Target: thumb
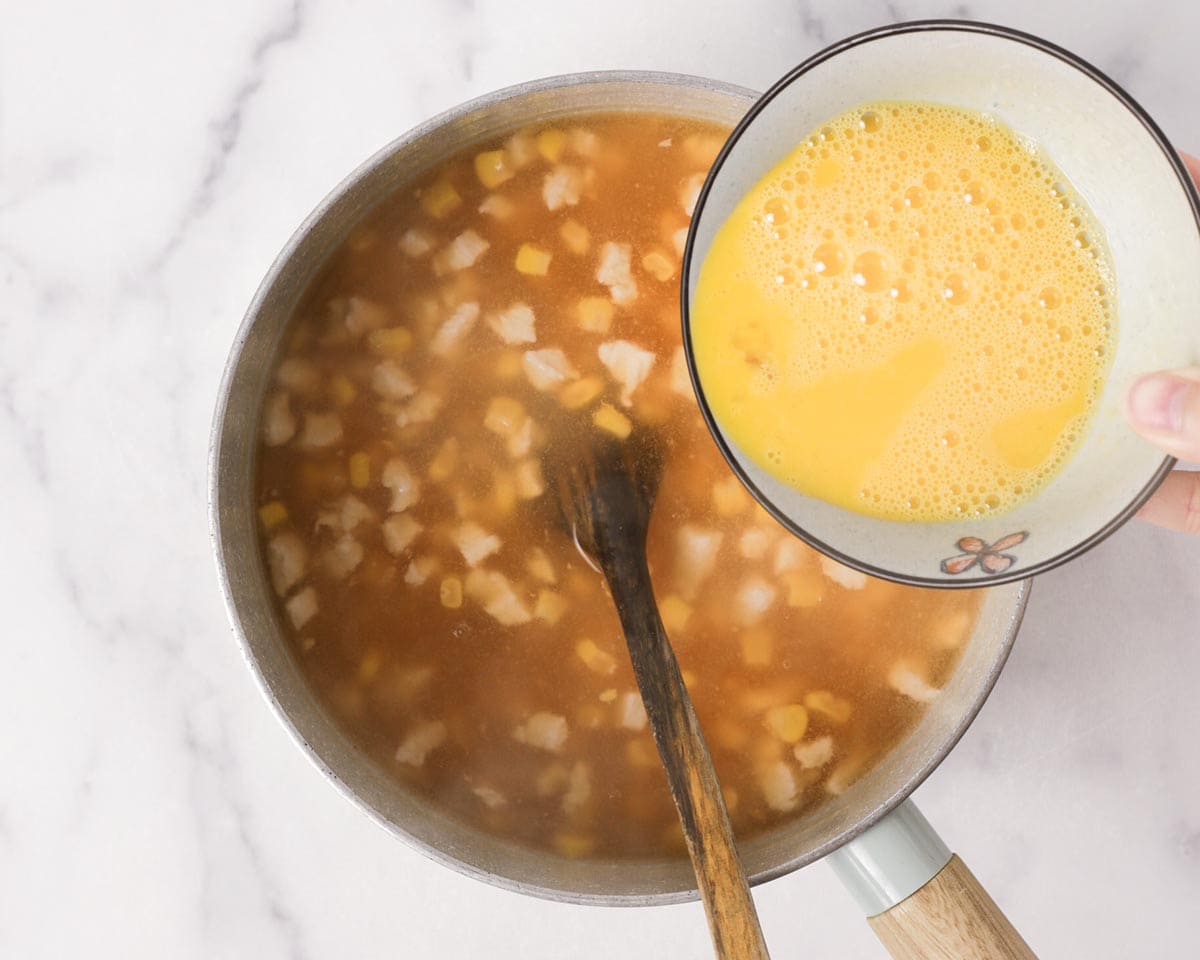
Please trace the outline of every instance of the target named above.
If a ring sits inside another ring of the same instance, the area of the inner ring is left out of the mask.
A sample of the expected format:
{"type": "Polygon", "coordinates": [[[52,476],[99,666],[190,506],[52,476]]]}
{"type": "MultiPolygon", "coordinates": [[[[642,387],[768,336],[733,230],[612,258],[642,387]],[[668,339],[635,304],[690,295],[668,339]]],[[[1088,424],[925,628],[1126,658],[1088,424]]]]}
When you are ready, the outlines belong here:
{"type": "Polygon", "coordinates": [[[1138,378],[1130,387],[1126,397],[1126,414],[1131,424],[1138,433],[1177,458],[1192,461],[1200,461],[1200,368],[1192,368],[1152,373],[1138,378]]]}

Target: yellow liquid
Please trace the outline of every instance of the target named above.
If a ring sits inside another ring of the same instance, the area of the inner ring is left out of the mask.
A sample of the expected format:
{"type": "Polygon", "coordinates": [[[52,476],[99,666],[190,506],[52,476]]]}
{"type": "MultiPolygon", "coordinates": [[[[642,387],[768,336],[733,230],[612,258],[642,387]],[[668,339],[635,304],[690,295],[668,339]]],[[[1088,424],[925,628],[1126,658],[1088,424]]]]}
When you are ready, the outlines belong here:
{"type": "Polygon", "coordinates": [[[696,361],[706,398],[723,430],[763,469],[802,492],[868,515],[898,520],[937,521],[1005,511],[1048,481],[1070,455],[1096,405],[1108,370],[1115,332],[1113,276],[1101,231],[1084,203],[1045,155],[1002,124],[974,111],[928,103],[882,102],[856,108],[824,124],[755,185],[718,232],[701,270],[691,312],[696,361]]]}

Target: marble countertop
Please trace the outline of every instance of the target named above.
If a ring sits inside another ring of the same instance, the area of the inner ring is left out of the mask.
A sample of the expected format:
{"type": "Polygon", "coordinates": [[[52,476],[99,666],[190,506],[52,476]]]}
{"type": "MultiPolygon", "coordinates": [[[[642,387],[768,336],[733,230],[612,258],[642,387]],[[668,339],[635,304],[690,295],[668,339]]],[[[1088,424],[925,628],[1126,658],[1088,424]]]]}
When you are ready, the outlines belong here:
{"type": "MultiPolygon", "coordinates": [[[[132,958],[649,957],[709,955],[700,906],[610,910],[548,904],[491,888],[439,868],[390,838],[340,797],[292,744],[261,699],[230,634],[211,561],[206,512],[206,445],[219,376],[237,324],[261,276],[300,220],[351,167],[413,124],[468,97],[535,76],[621,66],[699,73],[760,89],[828,41],[885,21],[951,14],[1007,22],[1071,47],[1109,72],[1147,106],[1179,147],[1200,149],[1200,116],[1193,89],[1200,7],[1177,0],[948,3],[827,0],[745,0],[741,2],[489,0],[259,0],[255,3],[165,4],[144,0],[27,4],[9,0],[0,11],[0,364],[0,579],[5,645],[0,700],[0,956],[22,960],[79,956],[132,958]]],[[[1037,583],[1023,633],[994,695],[957,750],[917,794],[923,808],[1044,958],[1168,958],[1200,955],[1195,924],[1200,892],[1200,541],[1131,524],[1097,550],[1037,583]]],[[[756,891],[775,957],[881,958],[883,952],[826,866],[816,865],[756,891]]]]}

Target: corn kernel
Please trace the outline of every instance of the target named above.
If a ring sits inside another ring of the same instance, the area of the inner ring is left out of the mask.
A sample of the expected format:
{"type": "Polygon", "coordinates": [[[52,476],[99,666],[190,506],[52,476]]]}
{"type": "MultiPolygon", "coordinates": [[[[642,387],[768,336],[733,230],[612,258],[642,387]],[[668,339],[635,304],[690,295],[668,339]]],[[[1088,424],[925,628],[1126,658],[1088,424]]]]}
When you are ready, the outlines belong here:
{"type": "Polygon", "coordinates": [[[668,282],[675,275],[675,262],[666,254],[660,250],[653,250],[642,258],[641,264],[644,269],[661,282],[668,282]]]}
{"type": "Polygon", "coordinates": [[[515,267],[518,272],[528,275],[543,276],[547,274],[552,257],[551,253],[532,244],[524,243],[518,250],[515,260],[515,267]]]}
{"type": "Polygon", "coordinates": [[[503,149],[479,153],[474,159],[474,165],[475,171],[481,183],[488,189],[493,189],[502,184],[513,177],[515,172],[509,164],[503,149]]]}
{"type": "Polygon", "coordinates": [[[554,626],[561,618],[569,607],[567,601],[555,591],[547,589],[541,589],[538,594],[534,612],[534,617],[554,626]]]}
{"type": "Polygon", "coordinates": [[[463,589],[461,580],[456,577],[446,577],[440,582],[439,595],[441,604],[450,609],[457,609],[462,606],[463,596],[463,589]]]}
{"type": "Polygon", "coordinates": [[[561,130],[552,128],[541,131],[536,138],[536,146],[539,154],[550,163],[556,163],[561,156],[567,141],[567,135],[561,130]]]}
{"type": "Polygon", "coordinates": [[[359,664],[356,677],[361,684],[370,684],[378,674],[383,662],[383,655],[381,650],[375,646],[365,652],[359,664]]]}
{"type": "Polygon", "coordinates": [[[750,506],[751,498],[735,475],[731,474],[715,485],[712,490],[712,496],[715,509],[719,516],[728,518],[735,515],[750,506]]]}
{"type": "Polygon", "coordinates": [[[369,485],[371,473],[371,461],[368,453],[361,451],[350,456],[348,463],[348,469],[350,484],[356,489],[364,489],[369,485]]]}
{"type": "Polygon", "coordinates": [[[659,605],[659,611],[664,626],[669,633],[678,632],[684,630],[692,612],[691,606],[679,596],[675,594],[671,594],[663,598],[659,605]]]}
{"type": "Polygon", "coordinates": [[[408,351],[413,346],[413,334],[407,327],[392,327],[374,330],[368,336],[368,346],[372,352],[382,355],[399,355],[408,351]]]}
{"type": "Polygon", "coordinates": [[[800,570],[791,570],[785,572],[782,577],[783,581],[787,587],[787,601],[789,606],[796,608],[809,608],[817,605],[822,601],[824,592],[824,579],[812,571],[800,570]]]}
{"type": "Polygon", "coordinates": [[[681,677],[686,687],[690,690],[698,683],[698,677],[694,672],[686,669],[681,669],[681,677]]]}
{"type": "Polygon", "coordinates": [[[626,761],[630,766],[644,769],[648,769],[660,766],[661,761],[649,737],[641,736],[627,742],[625,750],[626,761]]]}
{"type": "Polygon", "coordinates": [[[437,219],[443,219],[460,206],[462,202],[462,198],[452,184],[447,180],[443,179],[438,181],[422,193],[420,200],[422,208],[431,216],[437,219]]]}
{"type": "Polygon", "coordinates": [[[555,849],[564,856],[572,858],[584,857],[594,849],[595,842],[592,837],[577,833],[564,831],[557,834],[554,839],[555,849]]]}
{"type": "Polygon", "coordinates": [[[497,358],[494,372],[499,380],[510,380],[515,378],[523,372],[523,352],[515,350],[508,350],[501,353],[497,358]]]}
{"type": "Polygon", "coordinates": [[[616,700],[618,693],[617,688],[607,688],[598,695],[598,699],[603,703],[610,704],[616,700]]]}
{"type": "Polygon", "coordinates": [[[515,509],[518,497],[516,484],[512,476],[507,473],[497,473],[494,481],[493,500],[497,513],[503,516],[511,515],[515,509]]]}
{"type": "Polygon", "coordinates": [[[608,675],[614,672],[616,667],[616,661],[611,655],[597,646],[592,640],[585,638],[577,643],[575,647],[576,654],[591,671],[604,675],[608,675]]]}
{"type": "Polygon", "coordinates": [[[332,378],[330,385],[330,394],[335,404],[340,407],[347,407],[353,402],[357,395],[357,391],[353,384],[348,377],[340,374],[332,378]]]}
{"type": "Polygon", "coordinates": [[[264,528],[269,530],[286,521],[288,514],[286,507],[281,501],[276,500],[268,503],[259,508],[259,518],[264,528]]]}
{"type": "Polygon", "coordinates": [[[840,724],[845,723],[850,717],[852,710],[850,702],[826,690],[809,692],[804,698],[804,706],[810,711],[820,714],[835,723],[840,724]]]}
{"type": "Polygon", "coordinates": [[[612,434],[621,440],[628,437],[632,430],[632,423],[627,417],[608,403],[602,403],[593,414],[593,422],[595,426],[612,434]]]}
{"type": "Polygon", "coordinates": [[[583,298],[577,303],[576,310],[579,327],[585,331],[603,334],[608,332],[613,318],[614,308],[611,300],[604,297],[589,296],[583,298]]]}
{"type": "Polygon", "coordinates": [[[559,234],[569,250],[578,255],[586,254],[590,245],[590,234],[587,228],[574,219],[569,219],[560,226],[559,234]]]}
{"type": "Polygon", "coordinates": [[[773,641],[771,633],[764,629],[758,628],[744,631],[741,635],[740,640],[741,651],[743,662],[748,666],[756,667],[770,665],[773,651],[773,641]]]}
{"type": "Polygon", "coordinates": [[[448,479],[453,473],[457,465],[459,450],[459,443],[455,437],[449,437],[442,443],[429,466],[428,473],[430,480],[434,482],[442,482],[448,479]]]}
{"type": "Polygon", "coordinates": [[[588,376],[573,382],[564,387],[559,395],[559,400],[567,409],[574,410],[583,407],[600,395],[603,390],[603,382],[598,377],[588,376]]]}
{"type": "Polygon", "coordinates": [[[808,712],[801,704],[790,704],[785,706],[778,706],[769,710],[766,715],[766,723],[773,733],[785,742],[791,744],[797,743],[805,734],[808,724],[808,712]]]}

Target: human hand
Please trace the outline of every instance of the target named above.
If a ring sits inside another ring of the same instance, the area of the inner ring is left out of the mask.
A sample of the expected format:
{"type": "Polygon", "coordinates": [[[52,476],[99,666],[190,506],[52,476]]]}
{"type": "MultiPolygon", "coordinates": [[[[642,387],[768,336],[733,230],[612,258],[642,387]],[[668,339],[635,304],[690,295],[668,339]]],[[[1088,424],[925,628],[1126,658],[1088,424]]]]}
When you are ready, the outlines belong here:
{"type": "MultiPolygon", "coordinates": [[[[1200,366],[1148,374],[1139,378],[1131,385],[1126,398],[1126,414],[1135,430],[1145,438],[1181,460],[1200,462],[1200,366]]],[[[1200,534],[1200,472],[1174,470],[1139,513],[1139,517],[1167,528],[1200,534]]],[[[1184,161],[1194,182],[1200,187],[1200,159],[1183,153],[1184,161]]]]}

